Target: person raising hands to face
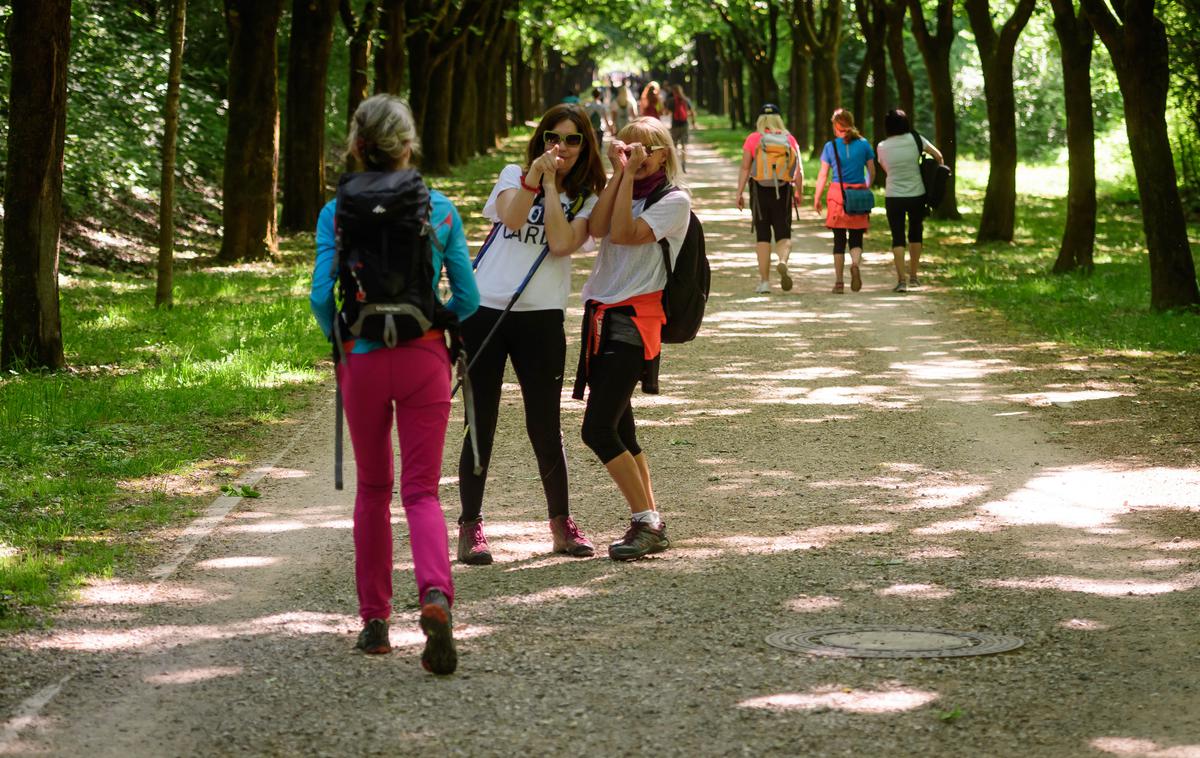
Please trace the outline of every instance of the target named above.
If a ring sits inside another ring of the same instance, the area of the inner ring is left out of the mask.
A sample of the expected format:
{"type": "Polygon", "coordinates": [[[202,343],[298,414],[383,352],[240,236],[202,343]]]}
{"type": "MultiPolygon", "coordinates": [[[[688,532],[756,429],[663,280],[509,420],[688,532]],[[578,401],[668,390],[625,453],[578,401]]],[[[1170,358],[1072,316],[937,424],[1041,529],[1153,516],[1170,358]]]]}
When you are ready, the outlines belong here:
{"type": "Polygon", "coordinates": [[[668,128],[656,118],[640,118],[621,129],[607,151],[614,172],[601,194],[589,222],[592,235],[601,239],[595,264],[582,292],[585,310],[579,365],[573,397],[588,397],[580,436],[608,471],[630,510],[630,525],[624,536],[609,546],[610,559],[635,560],[667,549],[670,545],[655,499],[647,456],[638,442],[631,398],[642,378],[656,379],[661,351],[661,329],[666,320],[662,297],[669,273],[683,246],[691,218],[691,196],[677,184],[681,169],[668,128]]]}
{"type": "Polygon", "coordinates": [[[562,104],[551,107],[542,117],[527,146],[523,164],[509,164],[501,172],[483,210],[495,227],[474,263],[482,303],[477,313],[462,324],[467,353],[476,357],[470,376],[474,391],[477,441],[483,470],[476,475],[470,437],[464,437],[459,466],[459,491],[461,506],[457,559],[468,565],[488,565],[494,560],[483,527],[483,503],[489,463],[499,422],[505,365],[510,361],[521,391],[526,429],[535,454],[546,502],[553,551],[579,557],[591,556],[595,548],[570,517],[566,462],[560,426],[560,405],[566,353],[565,310],[570,291],[571,255],[587,240],[589,217],[606,180],[597,137],[586,112],[580,105],[562,104]],[[507,317],[500,319],[513,294],[531,270],[533,274],[507,317]],[[548,246],[550,255],[537,263],[548,246]]]}

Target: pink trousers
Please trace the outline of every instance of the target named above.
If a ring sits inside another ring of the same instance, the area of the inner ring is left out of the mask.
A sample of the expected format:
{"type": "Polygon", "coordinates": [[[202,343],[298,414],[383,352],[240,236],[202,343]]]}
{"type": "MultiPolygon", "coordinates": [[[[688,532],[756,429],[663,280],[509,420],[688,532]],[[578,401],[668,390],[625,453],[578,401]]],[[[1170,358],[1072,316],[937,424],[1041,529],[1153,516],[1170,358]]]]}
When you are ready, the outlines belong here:
{"type": "Polygon", "coordinates": [[[409,530],[419,601],[429,589],[438,588],[452,601],[453,595],[447,528],[438,496],[444,441],[450,410],[450,365],[446,349],[440,340],[422,339],[387,349],[347,355],[347,363],[338,365],[345,411],[356,462],[357,484],[353,522],[356,582],[362,619],[389,618],[391,611],[393,560],[391,504],[394,481],[394,460],[391,435],[394,415],[400,449],[401,498],[409,530]]]}

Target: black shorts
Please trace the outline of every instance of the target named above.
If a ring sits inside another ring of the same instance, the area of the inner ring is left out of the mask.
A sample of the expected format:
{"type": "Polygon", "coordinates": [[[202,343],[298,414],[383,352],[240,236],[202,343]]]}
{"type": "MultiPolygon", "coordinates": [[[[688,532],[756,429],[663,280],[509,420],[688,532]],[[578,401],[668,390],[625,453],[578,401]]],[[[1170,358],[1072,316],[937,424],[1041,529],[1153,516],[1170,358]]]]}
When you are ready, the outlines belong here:
{"type": "Polygon", "coordinates": [[[765,187],[751,179],[751,200],[756,238],[757,242],[771,242],[773,232],[775,241],[790,239],[792,216],[792,199],[793,187],[790,183],[781,185],[777,188],[765,187]]]}

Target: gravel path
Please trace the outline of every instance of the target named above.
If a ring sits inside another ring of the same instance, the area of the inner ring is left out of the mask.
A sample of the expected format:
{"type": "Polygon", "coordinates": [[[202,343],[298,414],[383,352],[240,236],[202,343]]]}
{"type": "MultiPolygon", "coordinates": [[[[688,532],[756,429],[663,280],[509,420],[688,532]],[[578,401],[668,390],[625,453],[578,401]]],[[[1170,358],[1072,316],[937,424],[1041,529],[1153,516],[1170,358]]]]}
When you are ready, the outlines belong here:
{"type": "MultiPolygon", "coordinates": [[[[809,212],[796,230],[793,292],[756,295],[749,218],[728,207],[735,172],[702,145],[692,145],[690,167],[715,275],[710,313],[696,343],[666,348],[660,396],[634,399],[660,502],[676,547],[656,558],[629,565],[552,556],[534,461],[524,436],[516,390],[507,394],[485,513],[497,564],[455,568],[461,673],[439,680],[422,672],[408,550],[399,549],[392,656],[357,656],[350,520],[353,486],[335,493],[329,476],[332,424],[325,407],[301,441],[260,482],[263,498],[240,503],[162,585],[133,577],[95,585],[49,630],[0,640],[0,753],[101,756],[646,754],[693,755],[1200,756],[1199,469],[1138,466],[1068,444],[1047,407],[1088,403],[1102,420],[1106,393],[1016,392],[1009,381],[1025,369],[1018,352],[977,340],[936,291],[891,294],[890,254],[868,256],[862,293],[832,296],[829,238],[809,212]],[[1016,635],[1027,644],[1012,654],[950,660],[863,660],[810,657],[769,647],[763,637],[776,630],[849,623],[919,625],[1016,635]],[[63,688],[39,712],[20,703],[60,681],[63,688]]],[[[583,404],[566,399],[564,420],[576,520],[601,545],[619,536],[627,515],[614,486],[577,438],[583,404]]],[[[448,521],[457,515],[456,481],[442,480],[448,521]]],[[[882,218],[876,217],[869,247],[886,245],[882,218]]],[[[577,293],[591,260],[576,262],[577,293]]]]}

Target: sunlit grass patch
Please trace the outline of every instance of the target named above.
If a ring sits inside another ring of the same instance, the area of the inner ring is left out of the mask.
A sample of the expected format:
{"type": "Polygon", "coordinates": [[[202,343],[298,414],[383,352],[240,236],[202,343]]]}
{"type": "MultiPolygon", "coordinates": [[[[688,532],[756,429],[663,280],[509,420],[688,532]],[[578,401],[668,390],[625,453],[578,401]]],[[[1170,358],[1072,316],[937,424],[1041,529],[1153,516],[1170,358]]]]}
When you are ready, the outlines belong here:
{"type": "MultiPolygon", "coordinates": [[[[1059,250],[1065,225],[1066,166],[1020,166],[1017,185],[1028,189],[1019,195],[1014,243],[974,243],[987,177],[987,162],[961,161],[959,165],[959,202],[965,217],[959,222],[928,220],[925,237],[930,276],[980,309],[1002,316],[1009,325],[1036,339],[1051,339],[1084,349],[1159,352],[1189,355],[1200,354],[1200,314],[1185,312],[1155,313],[1149,308],[1149,266],[1136,192],[1127,177],[1124,183],[1102,182],[1093,274],[1054,275],[1050,272],[1059,250]]],[[[1194,260],[1200,250],[1200,227],[1192,226],[1194,260]]]]}

